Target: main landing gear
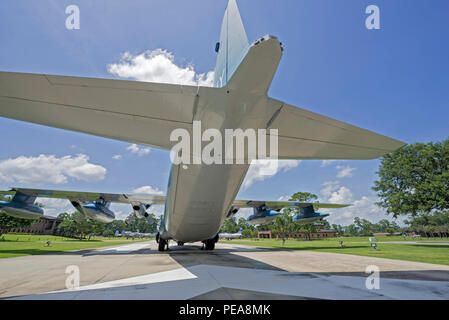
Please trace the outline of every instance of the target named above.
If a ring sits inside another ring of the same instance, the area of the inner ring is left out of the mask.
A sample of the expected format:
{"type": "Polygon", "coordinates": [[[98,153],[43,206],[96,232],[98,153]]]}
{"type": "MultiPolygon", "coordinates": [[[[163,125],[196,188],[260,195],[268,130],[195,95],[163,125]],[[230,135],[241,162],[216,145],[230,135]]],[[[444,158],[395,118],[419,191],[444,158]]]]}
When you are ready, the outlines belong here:
{"type": "Polygon", "coordinates": [[[169,248],[168,245],[168,240],[160,239],[159,240],[158,251],[162,252],[167,250],[167,252],[169,248]]]}
{"type": "Polygon", "coordinates": [[[209,239],[205,241],[203,241],[204,247],[203,245],[202,250],[213,251],[215,249],[215,245],[219,240],[219,235],[217,234],[213,239],[209,239]]]}
{"type": "Polygon", "coordinates": [[[169,240],[162,239],[160,236],[160,234],[159,232],[156,236],[156,241],[158,244],[158,251],[162,252],[166,250],[168,251],[169,247],[168,245],[169,241],[169,240]]]}

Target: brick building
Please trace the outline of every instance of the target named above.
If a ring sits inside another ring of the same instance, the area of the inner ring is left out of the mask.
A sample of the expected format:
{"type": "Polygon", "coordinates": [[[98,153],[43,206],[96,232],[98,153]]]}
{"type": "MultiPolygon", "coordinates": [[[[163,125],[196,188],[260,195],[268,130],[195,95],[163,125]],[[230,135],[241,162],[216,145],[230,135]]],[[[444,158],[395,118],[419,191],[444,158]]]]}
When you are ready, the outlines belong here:
{"type": "Polygon", "coordinates": [[[41,235],[57,235],[57,227],[64,220],[49,216],[42,216],[34,222],[31,226],[27,227],[18,228],[14,228],[3,230],[1,230],[1,233],[15,232],[20,233],[27,233],[41,235]]]}
{"type": "MultiPolygon", "coordinates": [[[[316,226],[318,231],[314,233],[310,233],[310,238],[313,239],[328,238],[332,238],[337,237],[337,232],[333,230],[328,230],[324,229],[324,225],[318,224],[316,226]]],[[[258,232],[258,237],[259,239],[263,238],[267,238],[269,239],[274,238],[278,238],[278,235],[271,231],[262,231],[262,230],[258,232]]],[[[297,239],[307,238],[307,234],[304,232],[297,232],[299,233],[292,234],[288,237],[290,238],[297,239]]]]}

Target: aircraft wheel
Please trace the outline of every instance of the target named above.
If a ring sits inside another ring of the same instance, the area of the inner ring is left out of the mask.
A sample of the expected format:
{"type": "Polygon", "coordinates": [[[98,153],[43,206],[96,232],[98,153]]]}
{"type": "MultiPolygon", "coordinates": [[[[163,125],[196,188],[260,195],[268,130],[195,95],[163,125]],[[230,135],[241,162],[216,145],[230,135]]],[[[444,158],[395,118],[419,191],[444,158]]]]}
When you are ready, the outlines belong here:
{"type": "Polygon", "coordinates": [[[184,246],[184,243],[180,241],[178,241],[177,244],[179,246],[184,246]]]}
{"type": "Polygon", "coordinates": [[[165,251],[166,247],[168,244],[169,243],[165,240],[160,238],[159,241],[158,251],[159,250],[161,252],[165,251]]]}
{"type": "Polygon", "coordinates": [[[213,251],[215,248],[215,239],[210,239],[205,242],[205,249],[209,251],[213,251]]]}

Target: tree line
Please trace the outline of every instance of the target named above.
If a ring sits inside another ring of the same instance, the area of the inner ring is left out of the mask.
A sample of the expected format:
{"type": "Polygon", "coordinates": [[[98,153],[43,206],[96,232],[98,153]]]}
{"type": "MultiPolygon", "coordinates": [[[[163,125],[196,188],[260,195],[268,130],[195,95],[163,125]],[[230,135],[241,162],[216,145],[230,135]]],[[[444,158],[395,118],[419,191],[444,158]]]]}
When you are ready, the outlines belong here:
{"type": "MultiPolygon", "coordinates": [[[[321,221],[326,229],[332,228],[340,235],[359,236],[370,235],[374,233],[387,233],[402,232],[447,233],[449,228],[449,139],[440,142],[420,143],[411,144],[384,156],[381,160],[380,166],[377,173],[379,178],[374,184],[373,189],[377,194],[380,200],[377,205],[385,209],[387,213],[395,218],[402,216],[409,217],[405,221],[406,227],[400,228],[396,223],[384,218],[376,223],[356,217],[353,223],[347,226],[335,225],[330,226],[327,221],[321,221]]],[[[118,230],[137,231],[144,233],[150,233],[157,232],[157,223],[150,225],[146,219],[136,217],[132,214],[124,220],[117,220],[109,224],[104,224],[93,221],[76,212],[72,214],[65,213],[60,215],[63,220],[60,226],[60,231],[68,234],[85,235],[92,234],[110,236],[118,230]]],[[[242,233],[244,237],[256,237],[258,230],[271,230],[282,238],[287,238],[295,233],[304,232],[310,239],[310,234],[317,231],[315,223],[299,224],[293,222],[293,217],[299,213],[297,208],[286,208],[274,222],[256,228],[248,224],[246,219],[226,220],[220,232],[236,233],[239,229],[243,229],[242,233]]],[[[22,228],[30,226],[33,221],[11,217],[0,212],[0,229],[22,228]]],[[[307,192],[298,192],[291,197],[289,201],[312,202],[317,200],[317,196],[307,192]]],[[[151,215],[155,222],[159,221],[157,217],[151,215]]],[[[0,196],[0,200],[10,200],[0,196]]]]}
{"type": "Polygon", "coordinates": [[[158,227],[159,219],[153,214],[149,214],[153,221],[151,223],[145,218],[137,217],[134,212],[128,215],[125,220],[115,220],[109,223],[104,223],[96,221],[87,217],[83,214],[77,211],[76,211],[71,214],[67,213],[62,213],[58,215],[58,218],[63,220],[58,227],[58,233],[62,235],[84,238],[89,237],[94,235],[98,236],[102,235],[106,237],[114,236],[117,231],[121,233],[125,231],[145,233],[154,233],[158,231],[158,227]]]}

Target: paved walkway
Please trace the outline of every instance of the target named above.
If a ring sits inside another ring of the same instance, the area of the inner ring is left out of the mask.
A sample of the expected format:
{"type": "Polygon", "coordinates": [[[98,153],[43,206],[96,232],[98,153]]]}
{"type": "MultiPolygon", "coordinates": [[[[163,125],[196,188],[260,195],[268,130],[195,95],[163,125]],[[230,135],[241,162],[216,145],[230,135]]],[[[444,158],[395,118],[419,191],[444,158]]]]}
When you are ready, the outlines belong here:
{"type": "Polygon", "coordinates": [[[187,245],[183,247],[174,247],[167,253],[159,253],[155,241],[115,247],[47,255],[0,259],[0,297],[22,299],[449,299],[449,267],[422,263],[321,252],[265,249],[228,244],[218,244],[215,252],[200,251],[200,245],[187,245]],[[80,272],[80,289],[67,291],[65,283],[68,276],[65,272],[69,265],[78,265],[80,272]],[[380,270],[380,290],[368,290],[365,285],[368,276],[365,272],[368,265],[376,265],[380,270]]]}

